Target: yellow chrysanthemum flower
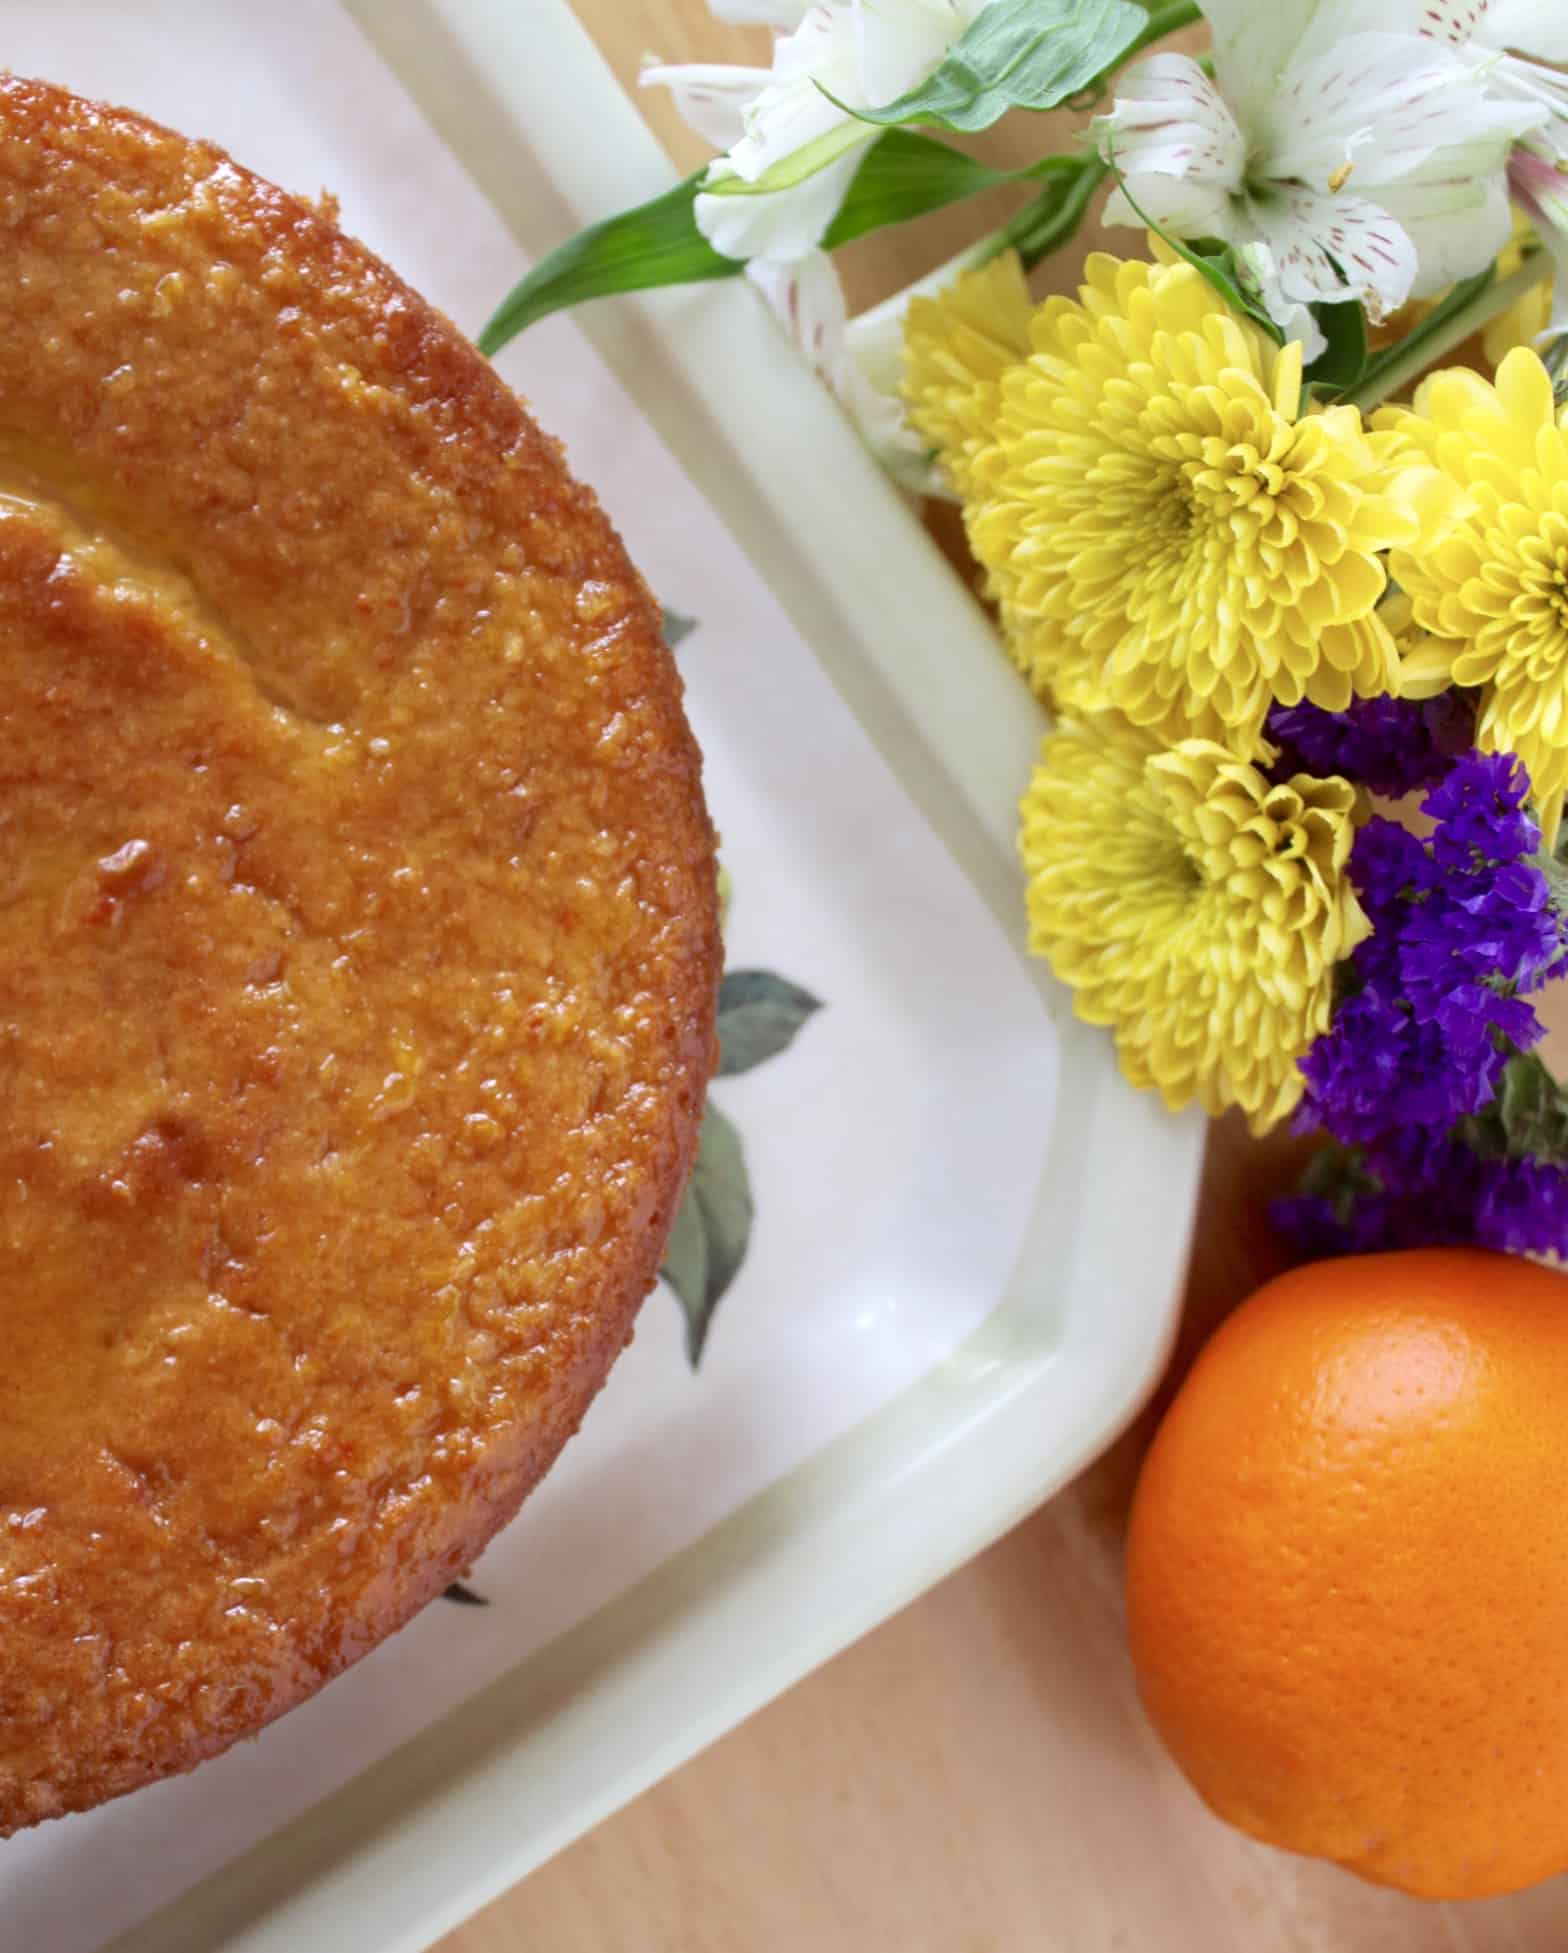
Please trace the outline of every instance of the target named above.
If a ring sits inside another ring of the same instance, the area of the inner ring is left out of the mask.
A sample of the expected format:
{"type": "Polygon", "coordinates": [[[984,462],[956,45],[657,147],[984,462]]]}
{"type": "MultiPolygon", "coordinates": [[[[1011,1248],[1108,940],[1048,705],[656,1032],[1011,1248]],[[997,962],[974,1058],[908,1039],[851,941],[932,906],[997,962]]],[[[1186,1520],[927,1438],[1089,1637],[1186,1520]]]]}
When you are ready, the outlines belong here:
{"type": "Polygon", "coordinates": [[[1041,761],[1022,804],[1031,946],[1073,990],[1078,1016],[1114,1029],[1123,1069],[1134,1085],[1157,1086],[1173,1109],[1196,1097],[1210,1115],[1239,1104],[1257,1133],[1290,1113],[1304,1089],[1298,1061],[1330,1021],[1334,967],[1370,930],[1346,873],[1358,808],[1358,792],[1344,779],[1298,775],[1280,786],[1218,744],[1191,738],[1168,750],[1112,713],[1090,720],[1065,723],[1046,738],[1041,761]]]}
{"type": "Polygon", "coordinates": [[[1020,670],[1034,692],[1055,712],[1094,713],[1110,709],[1111,701],[1102,658],[1081,638],[1066,639],[1054,621],[1024,614],[1003,600],[999,605],[1003,643],[1013,663],[1020,670]]]}
{"type": "Polygon", "coordinates": [[[1350,406],[1300,415],[1300,346],[1281,348],[1224,302],[1190,264],[1122,262],[1103,254],[1090,259],[1079,301],[1053,297],[1033,313],[1028,358],[982,373],[966,348],[976,297],[964,280],[910,315],[907,339],[911,422],[951,460],[964,496],[970,544],[989,573],[1019,660],[1039,688],[1080,709],[1108,701],[1170,741],[1197,733],[1255,752],[1269,703],[1311,701],[1333,710],[1395,686],[1397,650],[1375,607],[1387,584],[1380,551],[1419,542],[1428,516],[1419,487],[1428,470],[1396,471],[1350,406]]]}
{"type": "Polygon", "coordinates": [[[905,324],[905,393],[922,404],[917,429],[933,443],[954,490],[965,493],[969,458],[993,438],[1000,376],[1030,353],[1030,325],[1034,306],[1017,253],[1006,252],[960,277],[937,298],[917,298],[910,303],[905,324]]]}
{"type": "Polygon", "coordinates": [[[1422,383],[1412,408],[1384,409],[1378,424],[1444,472],[1463,497],[1437,545],[1392,553],[1391,572],[1409,597],[1416,625],[1427,635],[1403,662],[1401,688],[1406,696],[1427,697],[1453,684],[1482,689],[1476,739],[1483,750],[1515,752],[1528,769],[1548,840],[1555,836],[1568,786],[1568,410],[1558,416],[1550,377],[1534,352],[1517,348],[1504,358],[1493,385],[1466,367],[1447,369],[1422,383]]]}

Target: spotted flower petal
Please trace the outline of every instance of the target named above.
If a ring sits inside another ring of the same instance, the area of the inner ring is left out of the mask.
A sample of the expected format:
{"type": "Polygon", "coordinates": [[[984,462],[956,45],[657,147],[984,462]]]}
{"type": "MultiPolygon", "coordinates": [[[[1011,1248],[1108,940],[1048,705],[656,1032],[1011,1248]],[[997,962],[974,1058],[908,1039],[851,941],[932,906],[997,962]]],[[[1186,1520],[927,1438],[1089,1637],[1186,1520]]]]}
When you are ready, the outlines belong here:
{"type": "Polygon", "coordinates": [[[769,71],[736,65],[696,63],[666,68],[648,66],[641,77],[645,84],[666,86],[682,119],[705,141],[724,151],[741,142],[745,134],[745,111],[769,83],[769,71]]]}
{"type": "Polygon", "coordinates": [[[1113,714],[1064,724],[1048,738],[1022,808],[1031,946],[1071,988],[1081,1018],[1113,1027],[1123,1069],[1136,1085],[1157,1087],[1174,1109],[1196,1098],[1211,1114],[1239,1104],[1259,1133],[1290,1114],[1305,1085],[1298,1061],[1330,1021],[1334,966],[1367,934],[1367,923],[1346,873],[1357,808],[1357,791],[1343,780],[1299,776],[1278,784],[1212,741],[1185,740],[1169,751],[1113,714]]]}
{"type": "Polygon", "coordinates": [[[1179,236],[1217,236],[1236,247],[1270,316],[1314,357],[1324,343],[1306,308],[1315,303],[1359,301],[1374,320],[1485,266],[1509,237],[1504,159],[1515,136],[1545,124],[1551,109],[1518,88],[1501,88],[1492,62],[1430,30],[1418,0],[1386,0],[1373,23],[1363,0],[1301,0],[1291,5],[1259,5],[1256,0],[1204,0],[1215,35],[1215,81],[1187,56],[1162,53],[1134,65],[1120,83],[1113,109],[1093,125],[1100,151],[1123,171],[1128,191],[1106,207],[1111,222],[1137,222],[1134,205],[1179,236]]]}
{"type": "Polygon", "coordinates": [[[882,390],[856,357],[848,333],[847,307],[841,281],[829,255],[815,250],[792,263],[754,262],[747,272],[804,359],[847,413],[868,449],[890,474],[914,492],[929,489],[931,470],[926,446],[909,428],[898,392],[882,390]]]}
{"type": "Polygon", "coordinates": [[[1496,98],[1534,107],[1544,118],[1525,139],[1552,160],[1568,160],[1568,76],[1557,69],[1568,62],[1568,13],[1559,0],[1426,0],[1422,32],[1460,51],[1472,64],[1496,98]]]}
{"type": "Polygon", "coordinates": [[[1112,158],[1127,179],[1132,199],[1118,187],[1107,201],[1105,216],[1108,223],[1132,225],[1142,221],[1138,214],[1182,236],[1231,236],[1234,200],[1242,193],[1246,162],[1246,140],[1222,94],[1197,63],[1184,55],[1165,53],[1150,56],[1130,70],[1111,113],[1097,123],[1103,153],[1112,158]]]}

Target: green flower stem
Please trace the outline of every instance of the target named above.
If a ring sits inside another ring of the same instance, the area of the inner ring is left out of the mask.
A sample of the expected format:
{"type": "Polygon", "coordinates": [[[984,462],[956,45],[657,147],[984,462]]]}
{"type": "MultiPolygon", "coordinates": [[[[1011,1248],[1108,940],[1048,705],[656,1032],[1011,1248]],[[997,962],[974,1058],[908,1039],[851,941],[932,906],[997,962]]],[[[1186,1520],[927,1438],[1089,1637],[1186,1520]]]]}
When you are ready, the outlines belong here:
{"type": "Polygon", "coordinates": [[[1096,190],[1108,173],[1108,165],[1092,153],[1079,158],[1076,181],[1065,195],[1049,189],[987,240],[987,249],[978,262],[983,264],[1009,248],[1017,249],[1026,269],[1031,269],[1068,241],[1078,227],[1096,190]]]}
{"type": "Polygon", "coordinates": [[[1478,1114],[1459,1120],[1454,1130],[1480,1157],[1491,1159],[1532,1159],[1542,1164],[1568,1164],[1568,1091],[1535,1053],[1511,1050],[1493,1101],[1478,1114]]]}
{"type": "Polygon", "coordinates": [[[1551,274],[1550,258],[1543,252],[1530,257],[1515,273],[1489,284],[1466,305],[1456,311],[1439,332],[1423,338],[1417,332],[1407,354],[1382,369],[1373,385],[1349,392],[1345,399],[1365,412],[1381,404],[1450,353],[1484,325],[1501,314],[1551,274]]]}
{"type": "MultiPolygon", "coordinates": [[[[1559,851],[1548,851],[1543,848],[1532,858],[1531,863],[1543,876],[1547,883],[1551,900],[1559,915],[1568,920],[1568,861],[1563,860],[1559,851]]],[[[1563,833],[1568,833],[1566,826],[1563,833]]]]}
{"type": "Polygon", "coordinates": [[[1544,364],[1553,383],[1554,399],[1559,408],[1568,403],[1568,331],[1561,331],[1546,345],[1541,354],[1544,364]]]}
{"type": "Polygon", "coordinates": [[[1126,51],[1122,59],[1129,59],[1147,46],[1169,34],[1198,20],[1202,14],[1195,0],[1167,0],[1167,4],[1150,7],[1148,25],[1126,51]]]}
{"type": "Polygon", "coordinates": [[[875,140],[877,129],[855,121],[849,121],[822,134],[781,158],[755,180],[734,175],[713,179],[711,167],[701,186],[704,194],[721,197],[746,197],[763,196],[793,188],[838,160],[846,154],[875,140]]]}

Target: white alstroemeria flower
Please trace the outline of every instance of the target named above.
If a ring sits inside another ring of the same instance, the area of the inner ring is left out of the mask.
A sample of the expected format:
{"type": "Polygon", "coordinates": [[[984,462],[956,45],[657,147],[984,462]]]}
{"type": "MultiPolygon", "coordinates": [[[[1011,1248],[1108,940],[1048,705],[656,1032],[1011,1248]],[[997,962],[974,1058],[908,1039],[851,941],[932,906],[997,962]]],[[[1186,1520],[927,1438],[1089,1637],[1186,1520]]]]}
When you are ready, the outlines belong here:
{"type": "Polygon", "coordinates": [[[647,67],[641,82],[671,88],[679,112],[694,129],[726,154],[710,165],[696,201],[696,223],[714,248],[730,258],[791,261],[815,248],[834,219],[867,147],[881,132],[836,105],[857,109],[884,106],[928,77],[990,0],[826,0],[804,7],[785,0],[717,0],[713,10],[732,20],[767,21],[783,29],[769,69],[710,64],[647,67]],[[752,189],[767,177],[772,188],[752,189]]]}
{"type": "Polygon", "coordinates": [[[1497,98],[1476,56],[1423,32],[1433,0],[1233,0],[1202,0],[1215,35],[1215,81],[1186,55],[1161,53],[1137,63],[1123,79],[1111,113],[1095,121],[1096,142],[1127,179],[1106,206],[1109,222],[1139,224],[1133,201],[1151,220],[1183,237],[1215,237],[1235,246],[1270,317],[1313,358],[1325,343],[1306,307],[1313,303],[1358,300],[1377,321],[1413,296],[1431,296],[1489,263],[1511,235],[1505,173],[1509,144],[1546,120],[1540,104],[1497,98]]]}
{"type": "MultiPolygon", "coordinates": [[[[828,254],[816,250],[791,264],[754,260],[747,272],[805,360],[846,411],[870,452],[900,484],[916,493],[933,493],[936,478],[927,445],[909,428],[898,392],[899,364],[879,361],[873,374],[872,359],[859,356],[839,276],[828,254]]],[[[864,350],[874,358],[883,351],[880,333],[864,350]]]]}
{"type": "Polygon", "coordinates": [[[1495,97],[1529,104],[1544,110],[1548,119],[1524,138],[1528,145],[1555,161],[1568,161],[1568,77],[1547,64],[1568,63],[1568,7],[1563,0],[1430,0],[1423,10],[1423,33],[1469,54],[1495,97]]]}

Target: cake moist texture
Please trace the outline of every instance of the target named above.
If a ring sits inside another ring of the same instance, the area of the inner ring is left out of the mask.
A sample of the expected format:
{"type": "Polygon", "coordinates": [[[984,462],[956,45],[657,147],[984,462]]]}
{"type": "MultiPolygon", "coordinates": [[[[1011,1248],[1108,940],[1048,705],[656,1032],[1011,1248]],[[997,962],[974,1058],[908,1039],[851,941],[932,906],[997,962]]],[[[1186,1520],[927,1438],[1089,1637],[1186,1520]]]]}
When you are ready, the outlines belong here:
{"type": "Polygon", "coordinates": [[[695,754],[655,607],[599,508],[492,370],[440,316],[330,220],[201,144],[39,83],[0,78],[0,1468],[0,1835],[190,1767],[292,1706],[402,1623],[465,1567],[553,1460],[603,1379],[651,1282],[693,1152],[711,1058],[718,955],[713,854],[695,754]]]}

